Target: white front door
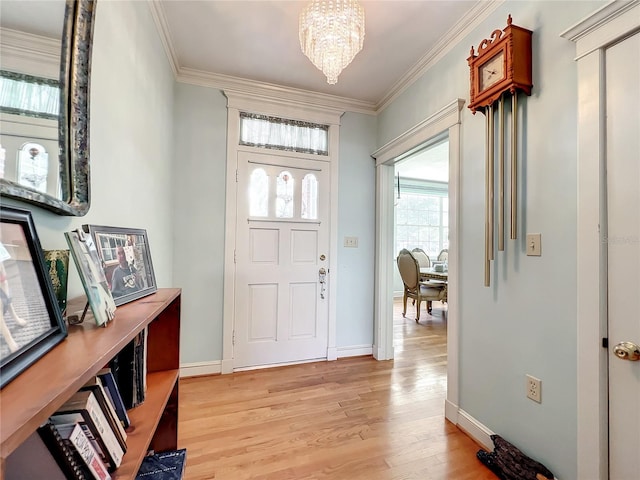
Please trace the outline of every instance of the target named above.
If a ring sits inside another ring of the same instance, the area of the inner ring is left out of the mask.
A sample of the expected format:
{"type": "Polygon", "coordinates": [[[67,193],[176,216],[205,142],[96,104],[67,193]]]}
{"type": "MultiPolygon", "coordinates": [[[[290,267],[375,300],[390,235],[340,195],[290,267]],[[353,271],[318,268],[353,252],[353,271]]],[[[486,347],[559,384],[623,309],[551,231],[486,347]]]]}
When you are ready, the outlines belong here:
{"type": "Polygon", "coordinates": [[[617,358],[614,347],[621,342],[632,342],[640,346],[640,115],[640,32],[606,50],[607,168],[607,201],[608,221],[607,236],[608,272],[609,403],[609,438],[610,480],[629,480],[640,476],[640,361],[630,361],[617,358]]]}
{"type": "Polygon", "coordinates": [[[254,367],[327,358],[328,336],[328,316],[330,177],[330,164],[324,161],[304,159],[291,155],[238,152],[237,224],[235,260],[236,264],[234,345],[234,368],[254,367]],[[322,283],[320,274],[322,269],[326,272],[322,283]]]}

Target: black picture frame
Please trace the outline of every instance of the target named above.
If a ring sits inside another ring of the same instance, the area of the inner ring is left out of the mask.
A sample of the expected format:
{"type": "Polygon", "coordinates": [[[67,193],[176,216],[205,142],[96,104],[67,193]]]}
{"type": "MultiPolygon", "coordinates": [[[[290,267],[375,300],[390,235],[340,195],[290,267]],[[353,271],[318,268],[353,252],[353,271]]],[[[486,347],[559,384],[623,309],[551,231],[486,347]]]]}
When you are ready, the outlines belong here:
{"type": "Polygon", "coordinates": [[[66,338],[67,328],[60,310],[46,266],[43,253],[32,216],[30,211],[6,206],[1,206],[0,211],[0,387],[1,389],[66,338]]]}
{"type": "Polygon", "coordinates": [[[157,292],[157,287],[146,229],[91,225],[83,225],[83,230],[91,234],[99,256],[110,289],[116,305],[118,306],[157,292]],[[124,253],[126,260],[126,266],[122,266],[120,256],[124,253]]]}

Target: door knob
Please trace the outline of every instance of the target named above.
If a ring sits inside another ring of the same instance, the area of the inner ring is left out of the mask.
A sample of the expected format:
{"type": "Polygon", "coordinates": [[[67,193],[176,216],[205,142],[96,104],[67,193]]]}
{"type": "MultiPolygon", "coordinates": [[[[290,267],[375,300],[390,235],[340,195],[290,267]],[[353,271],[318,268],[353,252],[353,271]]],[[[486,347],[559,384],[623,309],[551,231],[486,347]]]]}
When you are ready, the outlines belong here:
{"type": "Polygon", "coordinates": [[[619,358],[623,360],[636,361],[640,360],[640,346],[632,342],[621,342],[616,344],[613,351],[615,355],[619,358]]]}

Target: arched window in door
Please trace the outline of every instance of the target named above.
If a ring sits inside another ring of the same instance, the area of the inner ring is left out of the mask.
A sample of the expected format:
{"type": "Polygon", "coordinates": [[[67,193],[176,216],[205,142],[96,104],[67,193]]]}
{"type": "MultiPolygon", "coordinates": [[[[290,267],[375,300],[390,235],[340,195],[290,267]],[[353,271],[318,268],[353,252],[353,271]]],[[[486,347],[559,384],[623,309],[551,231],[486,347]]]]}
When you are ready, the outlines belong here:
{"type": "Polygon", "coordinates": [[[276,218],[292,218],[294,213],[294,184],[295,180],[289,171],[283,171],[277,176],[276,195],[276,202],[275,206],[276,218]]]}
{"type": "Polygon", "coordinates": [[[268,217],[269,184],[269,178],[263,168],[258,168],[251,172],[249,189],[250,203],[250,216],[257,217],[268,217]]]}
{"type": "Polygon", "coordinates": [[[316,176],[313,174],[306,174],[302,181],[301,210],[301,218],[312,220],[318,219],[318,182],[316,176]]]}
{"type": "Polygon", "coordinates": [[[37,143],[29,142],[24,144],[18,152],[17,173],[18,183],[41,192],[47,193],[47,181],[49,166],[48,154],[44,146],[37,143]]]}

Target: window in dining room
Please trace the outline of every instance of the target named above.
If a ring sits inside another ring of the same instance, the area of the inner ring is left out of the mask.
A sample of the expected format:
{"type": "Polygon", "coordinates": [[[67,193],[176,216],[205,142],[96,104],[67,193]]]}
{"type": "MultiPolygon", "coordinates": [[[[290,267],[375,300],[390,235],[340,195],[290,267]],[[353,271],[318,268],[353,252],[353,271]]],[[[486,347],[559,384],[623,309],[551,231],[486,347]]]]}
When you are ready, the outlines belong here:
{"type": "Polygon", "coordinates": [[[419,248],[425,251],[432,261],[436,259],[441,250],[449,247],[449,206],[448,195],[449,173],[449,144],[447,136],[442,137],[417,148],[395,163],[395,232],[395,253],[404,248],[411,250],[419,248]]]}
{"type": "Polygon", "coordinates": [[[396,253],[403,248],[411,250],[417,247],[425,251],[433,261],[443,248],[448,248],[448,213],[449,205],[447,193],[447,185],[434,182],[407,180],[404,183],[401,177],[400,185],[405,184],[405,188],[397,202],[395,211],[396,215],[396,253]]]}

